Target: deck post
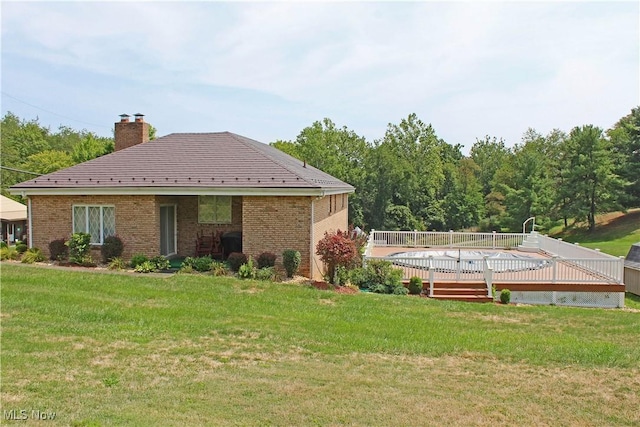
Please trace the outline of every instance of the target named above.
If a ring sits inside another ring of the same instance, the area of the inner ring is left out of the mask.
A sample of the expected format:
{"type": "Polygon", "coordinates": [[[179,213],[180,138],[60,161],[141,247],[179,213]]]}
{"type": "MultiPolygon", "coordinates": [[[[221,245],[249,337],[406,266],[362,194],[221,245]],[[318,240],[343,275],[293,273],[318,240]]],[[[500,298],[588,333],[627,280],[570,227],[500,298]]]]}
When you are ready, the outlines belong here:
{"type": "MultiPolygon", "coordinates": [[[[618,278],[617,282],[622,285],[624,281],[625,263],[625,257],[623,256],[619,256],[619,265],[618,278]]],[[[623,301],[623,305],[619,307],[624,307],[624,296],[622,300],[623,301]]]]}
{"type": "Polygon", "coordinates": [[[552,258],[552,283],[555,284],[556,284],[557,278],[557,261],[558,257],[557,255],[553,255],[552,258]]]}
{"type": "Polygon", "coordinates": [[[492,233],[492,249],[496,249],[496,232],[495,229],[492,233]]]}
{"type": "Polygon", "coordinates": [[[429,274],[429,296],[432,297],[434,296],[434,277],[433,260],[433,256],[429,256],[429,270],[428,268],[429,274]]]}
{"type": "Polygon", "coordinates": [[[488,256],[484,255],[486,256],[483,256],[483,267],[485,280],[487,287],[487,296],[493,299],[494,298],[493,291],[493,269],[489,267],[488,260],[488,256]]]}
{"type": "Polygon", "coordinates": [[[453,230],[449,230],[449,248],[452,248],[453,246],[453,230]]]}

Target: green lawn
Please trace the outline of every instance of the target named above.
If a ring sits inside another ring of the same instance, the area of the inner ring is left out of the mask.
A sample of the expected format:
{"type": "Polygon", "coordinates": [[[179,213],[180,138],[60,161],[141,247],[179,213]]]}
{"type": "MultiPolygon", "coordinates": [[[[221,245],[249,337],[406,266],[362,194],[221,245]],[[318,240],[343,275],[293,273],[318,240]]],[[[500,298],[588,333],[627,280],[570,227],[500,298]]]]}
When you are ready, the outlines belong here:
{"type": "Polygon", "coordinates": [[[593,249],[598,248],[604,252],[616,256],[627,256],[631,245],[640,242],[640,209],[633,209],[625,214],[619,213],[614,213],[603,215],[598,218],[596,228],[592,233],[583,227],[572,227],[568,230],[563,230],[561,226],[553,227],[549,233],[552,237],[560,237],[569,242],[573,243],[577,242],[585,246],[593,249]]]}
{"type": "MultiPolygon", "coordinates": [[[[417,297],[364,294],[344,295],[303,286],[188,275],[173,275],[165,278],[59,270],[1,263],[2,342],[1,365],[3,415],[12,410],[55,412],[57,417],[46,425],[100,426],[209,425],[358,425],[638,425],[637,397],[640,392],[640,300],[627,298],[628,309],[614,310],[440,302],[417,297]]],[[[45,425],[31,418],[19,425],[45,425]]]]}

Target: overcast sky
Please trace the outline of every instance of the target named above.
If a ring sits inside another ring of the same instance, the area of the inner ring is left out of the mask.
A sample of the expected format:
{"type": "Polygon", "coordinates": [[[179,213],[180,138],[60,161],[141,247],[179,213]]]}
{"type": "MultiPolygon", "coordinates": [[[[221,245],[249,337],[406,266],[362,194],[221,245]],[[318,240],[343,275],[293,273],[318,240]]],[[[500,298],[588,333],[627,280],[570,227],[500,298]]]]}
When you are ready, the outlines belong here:
{"type": "Polygon", "coordinates": [[[438,136],[451,144],[463,144],[467,151],[476,140],[487,135],[503,138],[511,147],[530,126],[545,135],[555,127],[568,132],[575,126],[592,123],[606,130],[640,103],[639,26],[640,2],[318,2],[142,2],[87,2],[43,3],[2,1],[2,114],[11,111],[23,118],[35,118],[55,130],[62,124],[108,136],[120,113],[143,113],[159,133],[231,131],[264,142],[295,139],[302,129],[326,117],[371,141],[382,138],[389,123],[397,123],[411,113],[432,124],[438,136]]]}

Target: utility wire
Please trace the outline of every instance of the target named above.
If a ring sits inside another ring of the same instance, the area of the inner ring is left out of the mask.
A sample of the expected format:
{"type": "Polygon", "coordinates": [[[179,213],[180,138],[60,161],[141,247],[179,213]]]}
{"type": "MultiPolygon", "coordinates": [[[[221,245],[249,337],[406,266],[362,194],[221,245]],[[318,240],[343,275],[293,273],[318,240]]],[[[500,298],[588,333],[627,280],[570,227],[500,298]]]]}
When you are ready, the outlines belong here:
{"type": "Polygon", "coordinates": [[[62,118],[84,124],[98,127],[107,129],[111,129],[110,127],[93,123],[83,121],[59,114],[24,101],[3,91],[0,91],[3,95],[8,97],[19,102],[32,107],[48,113],[62,118]]]}
{"type": "Polygon", "coordinates": [[[17,169],[5,166],[0,166],[1,169],[3,169],[16,172],[24,173],[38,176],[42,176],[43,174],[17,169]]]}

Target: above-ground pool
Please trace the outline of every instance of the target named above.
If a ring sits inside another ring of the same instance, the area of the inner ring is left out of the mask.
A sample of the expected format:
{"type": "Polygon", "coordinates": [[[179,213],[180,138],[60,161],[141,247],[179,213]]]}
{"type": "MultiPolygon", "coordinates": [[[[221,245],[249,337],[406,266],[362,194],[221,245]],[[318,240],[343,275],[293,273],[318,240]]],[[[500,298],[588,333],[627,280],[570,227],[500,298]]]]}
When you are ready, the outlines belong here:
{"type": "Polygon", "coordinates": [[[508,252],[461,250],[448,250],[446,251],[410,251],[391,254],[389,258],[397,258],[397,261],[391,261],[397,265],[407,267],[423,268],[427,269],[429,264],[425,260],[433,256],[432,265],[435,271],[446,272],[454,272],[459,271],[467,273],[484,271],[483,261],[486,256],[490,267],[496,272],[535,270],[547,267],[550,264],[548,260],[534,257],[524,254],[508,252]]]}

